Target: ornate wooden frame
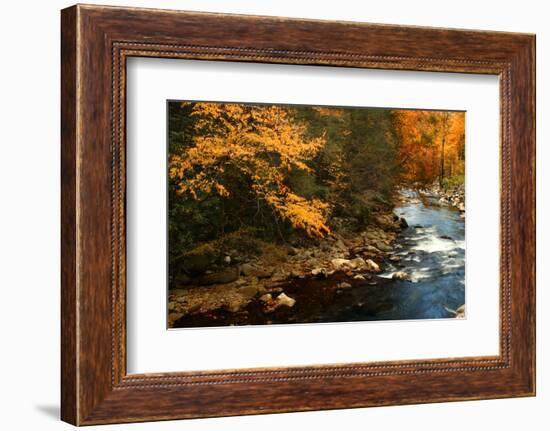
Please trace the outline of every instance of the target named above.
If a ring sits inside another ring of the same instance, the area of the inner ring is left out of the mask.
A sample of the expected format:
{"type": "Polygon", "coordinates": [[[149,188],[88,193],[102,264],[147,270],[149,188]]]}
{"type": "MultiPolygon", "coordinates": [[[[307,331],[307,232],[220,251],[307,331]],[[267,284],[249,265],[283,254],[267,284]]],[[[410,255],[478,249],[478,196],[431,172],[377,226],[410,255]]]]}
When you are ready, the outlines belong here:
{"type": "Polygon", "coordinates": [[[62,11],[61,43],[62,51],[62,156],[62,384],[61,419],[76,425],[373,406],[535,395],[535,35],[397,26],[110,7],[77,5],[62,11]],[[127,375],[125,360],[125,64],[129,56],[298,64],[494,74],[500,76],[501,133],[501,340],[499,356],[303,367],[127,375]]]}

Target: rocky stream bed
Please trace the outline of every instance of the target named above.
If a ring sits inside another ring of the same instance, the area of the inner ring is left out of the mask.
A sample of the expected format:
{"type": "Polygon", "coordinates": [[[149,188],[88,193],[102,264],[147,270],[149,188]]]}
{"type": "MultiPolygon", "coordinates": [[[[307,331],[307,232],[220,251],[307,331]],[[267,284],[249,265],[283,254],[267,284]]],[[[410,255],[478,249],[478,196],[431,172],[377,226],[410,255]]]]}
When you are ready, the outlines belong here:
{"type": "Polygon", "coordinates": [[[168,326],[174,328],[271,324],[442,318],[465,317],[464,254],[464,188],[444,192],[435,186],[424,190],[401,190],[397,198],[398,203],[392,212],[378,214],[364,231],[345,235],[334,235],[314,247],[301,248],[284,245],[277,249],[277,257],[275,265],[272,256],[264,255],[237,264],[238,258],[229,253],[224,257],[225,267],[205,274],[192,284],[185,284],[168,292],[168,326]]]}

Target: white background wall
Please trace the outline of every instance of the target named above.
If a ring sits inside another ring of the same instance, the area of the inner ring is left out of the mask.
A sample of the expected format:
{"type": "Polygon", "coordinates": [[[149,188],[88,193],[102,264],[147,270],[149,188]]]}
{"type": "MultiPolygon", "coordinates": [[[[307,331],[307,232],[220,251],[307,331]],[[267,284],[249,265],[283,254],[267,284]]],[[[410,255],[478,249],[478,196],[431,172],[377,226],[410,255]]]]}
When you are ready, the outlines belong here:
{"type": "MultiPolygon", "coordinates": [[[[72,4],[66,0],[3,2],[0,17],[2,56],[0,71],[0,191],[2,195],[0,210],[0,329],[2,350],[0,354],[0,427],[10,430],[27,429],[59,430],[71,427],[58,421],[59,399],[59,107],[59,10],[72,4]]],[[[550,366],[549,317],[550,296],[543,291],[549,275],[543,264],[549,260],[550,228],[541,221],[550,217],[550,197],[543,187],[550,182],[550,170],[542,171],[550,162],[550,152],[544,144],[549,138],[550,128],[544,120],[550,116],[549,84],[550,16],[543,1],[530,0],[516,1],[393,1],[363,2],[356,0],[321,1],[273,0],[192,0],[170,1],[137,0],[109,2],[105,0],[100,3],[136,6],[403,24],[527,32],[537,33],[537,65],[538,215],[538,397],[532,398],[287,414],[100,427],[95,429],[191,430],[352,429],[462,430],[466,429],[539,430],[547,429],[550,422],[550,366]]]]}

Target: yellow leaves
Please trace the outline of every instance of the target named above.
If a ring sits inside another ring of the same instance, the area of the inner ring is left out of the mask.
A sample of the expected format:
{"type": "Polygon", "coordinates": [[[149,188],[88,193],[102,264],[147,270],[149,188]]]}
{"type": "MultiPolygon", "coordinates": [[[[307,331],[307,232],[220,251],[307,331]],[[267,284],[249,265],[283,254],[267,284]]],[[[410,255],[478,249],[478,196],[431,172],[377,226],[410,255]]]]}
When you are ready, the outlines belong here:
{"type": "Polygon", "coordinates": [[[317,199],[309,200],[290,192],[284,195],[266,194],[266,200],[282,218],[287,220],[295,227],[304,230],[309,236],[321,238],[330,233],[330,229],[326,224],[326,220],[330,207],[328,204],[317,199]]]}
{"type": "Polygon", "coordinates": [[[322,236],[330,232],[326,224],[328,205],[319,200],[309,200],[293,193],[285,183],[288,174],[295,169],[311,172],[309,163],[327,143],[324,136],[306,139],[306,125],[295,120],[284,107],[264,105],[252,105],[225,103],[201,103],[193,104],[191,115],[196,119],[194,128],[193,145],[185,149],[184,153],[171,155],[169,162],[169,177],[178,180],[180,194],[187,195],[197,200],[212,194],[225,198],[243,191],[235,188],[235,176],[246,178],[257,198],[265,201],[279,217],[290,222],[295,228],[303,229],[309,236],[322,236]]]}

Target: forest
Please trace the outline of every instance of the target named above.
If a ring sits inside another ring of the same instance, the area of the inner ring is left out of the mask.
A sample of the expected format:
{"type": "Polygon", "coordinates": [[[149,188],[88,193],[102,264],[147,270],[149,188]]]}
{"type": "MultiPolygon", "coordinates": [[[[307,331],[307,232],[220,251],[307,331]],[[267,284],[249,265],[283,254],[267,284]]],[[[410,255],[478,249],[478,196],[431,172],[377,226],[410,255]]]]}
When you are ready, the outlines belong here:
{"type": "MultiPolygon", "coordinates": [[[[297,289],[296,283],[313,277],[311,271],[329,270],[323,260],[358,258],[379,267],[388,256],[366,253],[363,257],[352,251],[354,238],[378,228],[386,247],[380,244],[376,251],[388,253],[400,230],[408,226],[407,221],[394,213],[396,205],[407,198],[401,191],[414,190],[464,211],[465,131],[465,112],[454,111],[403,110],[399,109],[170,101],[168,105],[168,254],[171,324],[179,321],[181,326],[209,325],[208,319],[220,320],[217,324],[251,324],[252,301],[258,307],[252,314],[273,315],[278,306],[274,292],[289,304],[294,301],[280,285],[294,279],[292,291],[297,289]],[[291,258],[318,249],[325,255],[318,259],[300,260],[291,258]],[[341,253],[325,252],[338,243],[341,253]]],[[[333,263],[331,275],[343,269],[333,263]]],[[[287,309],[284,322],[294,320],[287,309]]],[[[335,280],[335,287],[347,282],[335,280]]],[[[348,271],[347,277],[361,275],[348,271]]],[[[272,323],[268,317],[259,323],[272,323]]]]}

